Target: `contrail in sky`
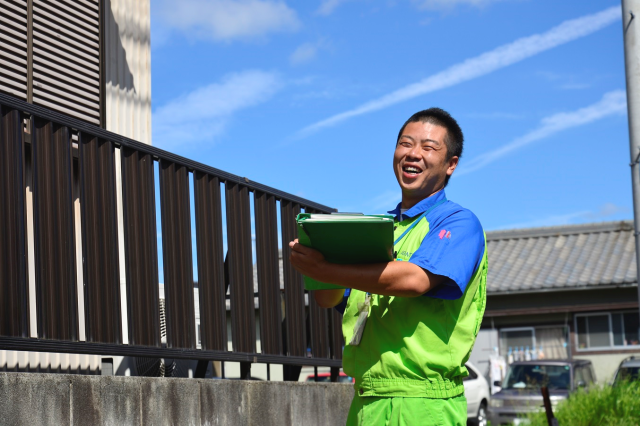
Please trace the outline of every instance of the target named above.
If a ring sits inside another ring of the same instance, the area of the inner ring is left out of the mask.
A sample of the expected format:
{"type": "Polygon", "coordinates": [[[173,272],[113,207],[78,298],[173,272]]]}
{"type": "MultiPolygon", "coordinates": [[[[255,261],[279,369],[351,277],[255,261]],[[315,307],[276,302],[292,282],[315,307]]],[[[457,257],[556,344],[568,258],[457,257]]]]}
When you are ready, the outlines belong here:
{"type": "Polygon", "coordinates": [[[430,76],[422,80],[399,89],[380,98],[368,102],[354,109],[333,116],[306,127],[298,132],[298,136],[305,136],[353,117],[383,109],[403,101],[422,95],[449,87],[487,74],[555,47],[591,34],[621,19],[621,10],[619,6],[614,6],[597,13],[566,21],[546,32],[525,37],[454,65],[436,74],[430,76]]]}
{"type": "Polygon", "coordinates": [[[614,114],[623,114],[627,112],[626,93],[622,90],[616,90],[604,94],[601,100],[589,106],[573,111],[560,113],[543,118],[538,128],[493,151],[485,153],[462,164],[461,168],[454,173],[454,177],[458,177],[478,170],[515,150],[564,130],[590,123],[614,114]]]}

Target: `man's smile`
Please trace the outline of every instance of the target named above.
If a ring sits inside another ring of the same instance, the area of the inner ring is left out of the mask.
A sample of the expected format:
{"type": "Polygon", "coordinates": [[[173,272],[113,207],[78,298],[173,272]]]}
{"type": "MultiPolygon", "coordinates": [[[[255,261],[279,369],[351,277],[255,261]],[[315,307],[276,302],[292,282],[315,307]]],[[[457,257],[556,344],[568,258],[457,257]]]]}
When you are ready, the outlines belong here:
{"type": "Polygon", "coordinates": [[[402,167],[403,173],[404,175],[409,178],[413,178],[421,174],[422,173],[422,169],[420,167],[412,165],[405,165],[402,167]]]}

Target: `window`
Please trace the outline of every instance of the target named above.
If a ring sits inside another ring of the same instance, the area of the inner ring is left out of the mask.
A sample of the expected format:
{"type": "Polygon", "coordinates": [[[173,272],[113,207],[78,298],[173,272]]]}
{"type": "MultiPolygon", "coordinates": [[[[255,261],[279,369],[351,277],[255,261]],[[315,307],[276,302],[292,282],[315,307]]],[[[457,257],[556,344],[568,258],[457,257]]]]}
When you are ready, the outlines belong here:
{"type": "Polygon", "coordinates": [[[551,390],[570,389],[570,365],[554,365],[516,364],[509,369],[503,383],[503,389],[539,389],[543,386],[547,386],[551,390]]]}
{"type": "Polygon", "coordinates": [[[585,375],[585,368],[581,367],[576,367],[574,371],[574,388],[578,388],[579,387],[584,386],[588,383],[587,378],[585,375]]]}
{"type": "Polygon", "coordinates": [[[618,312],[614,313],[580,314],[575,315],[576,339],[578,350],[599,349],[616,347],[635,346],[640,346],[640,340],[638,337],[638,330],[640,323],[637,312],[618,312]]]}
{"type": "Polygon", "coordinates": [[[527,327],[513,328],[505,328],[500,330],[500,352],[505,358],[509,364],[515,361],[521,361],[541,359],[565,359],[569,357],[567,345],[568,339],[568,327],[561,325],[554,326],[527,327]]]}
{"type": "Polygon", "coordinates": [[[638,334],[640,324],[638,313],[632,312],[628,312],[626,313],[614,313],[611,315],[612,321],[612,326],[614,345],[619,346],[636,346],[640,344],[638,334]]]}
{"type": "MultiPolygon", "coordinates": [[[[516,361],[525,361],[526,351],[531,351],[535,346],[535,336],[533,327],[528,327],[526,328],[514,328],[502,329],[500,332],[500,337],[501,353],[504,355],[509,356],[509,363],[516,361]]],[[[527,358],[531,359],[529,354],[527,358]]]]}
{"type": "Polygon", "coordinates": [[[463,381],[471,380],[474,380],[478,378],[478,376],[474,370],[467,366],[468,374],[469,375],[465,377],[464,376],[463,381]]]}

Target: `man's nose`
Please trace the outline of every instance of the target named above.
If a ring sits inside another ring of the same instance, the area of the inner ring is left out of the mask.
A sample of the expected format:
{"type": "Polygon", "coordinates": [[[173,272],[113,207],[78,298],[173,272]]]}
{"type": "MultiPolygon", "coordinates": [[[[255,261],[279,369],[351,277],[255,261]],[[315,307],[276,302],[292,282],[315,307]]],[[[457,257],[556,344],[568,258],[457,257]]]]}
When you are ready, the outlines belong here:
{"type": "Polygon", "coordinates": [[[421,147],[417,146],[414,146],[408,151],[407,156],[408,158],[417,159],[421,158],[420,151],[421,151],[421,147]]]}

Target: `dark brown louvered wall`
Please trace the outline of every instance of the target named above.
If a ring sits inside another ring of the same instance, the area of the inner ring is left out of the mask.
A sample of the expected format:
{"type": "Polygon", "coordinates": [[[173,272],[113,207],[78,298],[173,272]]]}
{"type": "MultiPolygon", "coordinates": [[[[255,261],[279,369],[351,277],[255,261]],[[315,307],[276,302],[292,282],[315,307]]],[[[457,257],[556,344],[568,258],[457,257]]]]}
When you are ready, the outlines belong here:
{"type": "Polygon", "coordinates": [[[167,335],[167,343],[168,347],[189,348],[196,348],[194,305],[194,290],[191,242],[189,186],[189,173],[186,167],[178,165],[172,162],[160,160],[159,177],[160,187],[163,252],[164,282],[165,308],[167,335]]]}
{"type": "Polygon", "coordinates": [[[160,321],[159,304],[157,234],[155,209],[156,205],[154,185],[154,161],[151,155],[125,147],[121,150],[122,166],[124,238],[126,269],[129,333],[130,344],[150,346],[160,346],[160,321]]]}
{"type": "Polygon", "coordinates": [[[88,122],[97,125],[101,125],[101,41],[100,0],[0,0],[0,91],[88,122]]]}
{"type": "MultiPolygon", "coordinates": [[[[287,354],[291,356],[305,356],[307,345],[305,333],[305,326],[306,322],[305,313],[305,305],[302,275],[293,268],[286,253],[288,253],[288,247],[283,252],[283,268],[285,296],[285,320],[287,354]]],[[[288,242],[293,240],[297,237],[297,233],[295,221],[296,216],[300,213],[301,209],[299,204],[289,201],[282,200],[280,204],[281,208],[281,218],[282,222],[281,226],[283,249],[287,246],[288,242]]]]}
{"type": "Polygon", "coordinates": [[[81,133],[79,139],[80,191],[83,255],[83,267],[85,302],[86,336],[87,341],[110,343],[122,343],[121,330],[120,288],[119,275],[116,200],[115,150],[112,142],[81,133]]]}
{"type": "Polygon", "coordinates": [[[68,127],[39,119],[32,119],[32,143],[34,203],[34,238],[36,273],[36,298],[38,314],[38,337],[46,339],[55,339],[75,341],[78,337],[75,240],[73,207],[71,133],[68,127]]]}
{"type": "Polygon", "coordinates": [[[225,186],[226,190],[226,211],[229,265],[230,297],[233,350],[241,352],[255,352],[256,343],[254,302],[253,291],[251,224],[249,191],[247,187],[234,183],[227,182],[225,186]]]}
{"type": "Polygon", "coordinates": [[[21,114],[17,111],[0,109],[0,258],[4,263],[0,270],[0,335],[28,337],[27,272],[24,176],[23,161],[22,123],[21,114]]]}
{"type": "Polygon", "coordinates": [[[256,249],[257,259],[256,263],[258,284],[261,348],[263,353],[274,354],[281,354],[283,349],[282,345],[281,306],[278,246],[277,208],[275,197],[264,193],[256,192],[254,196],[256,232],[256,249]]]}
{"type": "Polygon", "coordinates": [[[55,352],[179,359],[215,360],[240,362],[242,377],[248,377],[252,363],[340,367],[339,315],[311,305],[307,309],[301,275],[290,266],[287,243],[296,236],[295,215],[301,211],[330,212],[330,208],[123,137],[48,109],[0,92],[0,314],[0,350],[55,352]],[[159,253],[157,220],[161,219],[165,300],[159,298],[159,253]],[[193,242],[197,246],[199,284],[193,285],[193,242]],[[195,306],[200,306],[201,348],[196,342],[195,306]],[[227,346],[227,317],[229,308],[232,349],[227,346]],[[122,198],[117,196],[118,177],[121,173],[122,198]],[[252,243],[252,218],[255,222],[256,245],[252,243]],[[284,247],[280,273],[279,246],[284,247]],[[256,336],[258,313],[261,336],[256,336]],[[191,207],[195,214],[195,230],[192,222],[191,207]],[[193,178],[194,202],[190,201],[193,178]],[[121,219],[116,211],[122,206],[121,219]]]}
{"type": "Polygon", "coordinates": [[[226,293],[224,274],[224,254],[220,179],[207,173],[195,172],[194,195],[196,222],[198,271],[199,301],[202,348],[213,350],[227,350],[227,334],[225,297],[226,293]]]}

